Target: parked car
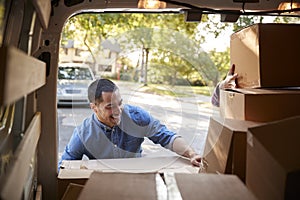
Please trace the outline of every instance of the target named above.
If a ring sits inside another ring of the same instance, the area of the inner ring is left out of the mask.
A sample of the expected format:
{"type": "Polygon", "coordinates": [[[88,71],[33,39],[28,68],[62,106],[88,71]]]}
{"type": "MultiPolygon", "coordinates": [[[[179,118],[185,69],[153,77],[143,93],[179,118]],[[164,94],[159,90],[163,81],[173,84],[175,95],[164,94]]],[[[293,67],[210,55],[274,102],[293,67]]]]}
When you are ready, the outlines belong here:
{"type": "Polygon", "coordinates": [[[59,106],[84,105],[88,105],[89,102],[88,98],[87,91],[89,85],[95,78],[95,77],[91,69],[88,65],[80,63],[63,63],[59,65],[58,75],[57,94],[57,105],[59,106]]]}

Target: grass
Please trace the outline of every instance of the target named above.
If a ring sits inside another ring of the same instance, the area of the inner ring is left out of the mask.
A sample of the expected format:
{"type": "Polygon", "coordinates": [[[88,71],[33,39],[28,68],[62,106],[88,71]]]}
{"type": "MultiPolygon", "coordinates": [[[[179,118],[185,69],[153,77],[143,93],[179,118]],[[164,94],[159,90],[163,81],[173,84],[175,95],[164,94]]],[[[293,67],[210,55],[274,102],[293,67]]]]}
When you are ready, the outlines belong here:
{"type": "Polygon", "coordinates": [[[151,84],[146,85],[148,86],[143,86],[141,89],[143,92],[160,95],[165,95],[177,97],[189,97],[195,95],[195,94],[202,95],[210,96],[212,91],[211,87],[205,86],[175,86],[163,85],[151,84]]]}

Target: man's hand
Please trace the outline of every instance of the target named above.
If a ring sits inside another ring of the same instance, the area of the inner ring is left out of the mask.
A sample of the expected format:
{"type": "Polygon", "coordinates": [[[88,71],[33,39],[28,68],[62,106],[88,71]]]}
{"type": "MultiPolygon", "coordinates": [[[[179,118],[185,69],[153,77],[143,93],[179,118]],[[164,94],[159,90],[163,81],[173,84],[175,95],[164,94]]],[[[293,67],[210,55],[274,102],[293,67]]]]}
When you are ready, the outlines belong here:
{"type": "Polygon", "coordinates": [[[200,155],[195,153],[191,155],[193,156],[190,157],[190,162],[195,166],[200,167],[201,159],[202,159],[200,155]]]}
{"type": "Polygon", "coordinates": [[[201,156],[194,151],[186,142],[182,137],[178,137],[174,140],[173,145],[173,151],[180,155],[181,155],[190,159],[191,164],[192,164],[199,167],[201,162],[201,156]]]}
{"type": "Polygon", "coordinates": [[[235,65],[233,64],[228,73],[226,77],[223,81],[221,81],[219,86],[221,90],[222,89],[231,89],[237,87],[236,85],[236,81],[238,74],[233,72],[235,71],[235,65]]]}

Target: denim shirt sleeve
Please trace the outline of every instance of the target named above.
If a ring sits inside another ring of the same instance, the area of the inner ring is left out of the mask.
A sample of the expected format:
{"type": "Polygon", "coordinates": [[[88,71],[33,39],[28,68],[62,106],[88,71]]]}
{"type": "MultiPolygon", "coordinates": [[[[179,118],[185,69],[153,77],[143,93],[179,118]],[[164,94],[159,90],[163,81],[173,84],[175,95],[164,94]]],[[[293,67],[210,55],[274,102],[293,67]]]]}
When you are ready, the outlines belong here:
{"type": "Polygon", "coordinates": [[[153,141],[156,145],[157,143],[164,147],[169,149],[172,150],[174,140],[176,139],[174,138],[181,137],[175,133],[167,128],[166,126],[160,123],[160,121],[152,117],[151,118],[150,129],[149,134],[150,132],[150,136],[149,139],[153,141]]]}
{"type": "Polygon", "coordinates": [[[62,160],[78,160],[82,159],[82,157],[85,152],[86,151],[84,146],[78,134],[78,128],[75,128],[72,136],[67,146],[66,146],[61,158],[58,164],[58,167],[59,169],[62,162],[62,160]]]}
{"type": "Polygon", "coordinates": [[[151,140],[156,144],[160,144],[162,146],[171,150],[172,150],[173,142],[177,136],[176,133],[175,133],[170,130],[157,119],[156,119],[152,116],[146,111],[138,107],[135,107],[134,112],[131,112],[131,116],[135,122],[141,126],[147,126],[146,132],[145,135],[147,137],[151,140]]]}

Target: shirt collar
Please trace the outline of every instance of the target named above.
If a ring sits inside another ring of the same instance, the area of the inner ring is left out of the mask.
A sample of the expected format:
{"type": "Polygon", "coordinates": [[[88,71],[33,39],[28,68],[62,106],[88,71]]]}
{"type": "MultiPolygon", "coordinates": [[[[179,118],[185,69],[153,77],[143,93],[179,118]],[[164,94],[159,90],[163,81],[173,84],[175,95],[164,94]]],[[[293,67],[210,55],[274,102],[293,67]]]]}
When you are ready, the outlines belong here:
{"type": "Polygon", "coordinates": [[[96,122],[105,132],[113,130],[112,129],[112,128],[106,125],[100,121],[98,119],[95,113],[93,113],[93,120],[96,121],[96,122]]]}

